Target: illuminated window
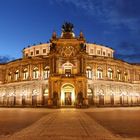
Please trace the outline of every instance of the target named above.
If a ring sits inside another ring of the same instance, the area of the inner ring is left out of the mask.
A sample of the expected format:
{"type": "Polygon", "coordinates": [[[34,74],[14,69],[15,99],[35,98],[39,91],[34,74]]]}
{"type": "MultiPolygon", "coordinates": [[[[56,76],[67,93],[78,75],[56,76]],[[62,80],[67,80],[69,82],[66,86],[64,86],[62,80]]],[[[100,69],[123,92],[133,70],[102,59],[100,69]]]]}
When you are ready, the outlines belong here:
{"type": "Polygon", "coordinates": [[[38,79],[39,75],[39,71],[37,67],[36,66],[33,70],[33,79],[38,79]]]}
{"type": "Polygon", "coordinates": [[[65,69],[65,74],[71,74],[71,69],[65,69]]]}
{"type": "Polygon", "coordinates": [[[93,53],[93,49],[90,49],[90,53],[94,54],[93,53]]]}
{"type": "Polygon", "coordinates": [[[11,81],[12,79],[12,72],[9,72],[8,75],[8,81],[11,81]]]}
{"type": "Polygon", "coordinates": [[[15,75],[15,80],[18,80],[19,78],[19,70],[16,70],[15,75]]]}
{"type": "Polygon", "coordinates": [[[127,81],[128,80],[128,76],[127,72],[124,72],[124,81],[127,81]]]}
{"type": "Polygon", "coordinates": [[[36,50],[36,54],[39,54],[39,50],[36,50]]]}
{"type": "Polygon", "coordinates": [[[92,79],[92,71],[91,67],[87,67],[86,72],[87,78],[92,79]]]}
{"type": "Polygon", "coordinates": [[[97,72],[97,77],[98,79],[102,79],[103,77],[103,72],[102,68],[98,67],[97,72]]]}
{"type": "Polygon", "coordinates": [[[109,68],[108,71],[108,77],[109,79],[113,79],[113,72],[111,68],[109,68]]]}
{"type": "Polygon", "coordinates": [[[48,96],[48,88],[46,88],[44,92],[44,96],[48,96]]]}
{"type": "Polygon", "coordinates": [[[33,52],[31,52],[31,55],[33,55],[33,52]]]}
{"type": "Polygon", "coordinates": [[[44,70],[43,75],[44,73],[44,79],[48,79],[50,74],[50,72],[49,67],[45,67],[44,70]]]}
{"type": "Polygon", "coordinates": [[[64,69],[63,74],[65,74],[66,77],[70,77],[72,73],[73,68],[73,64],[68,61],[69,62],[67,62],[62,65],[63,69],[64,69]]]}
{"type": "Polygon", "coordinates": [[[103,54],[105,57],[105,52],[103,50],[103,54]]]}
{"type": "Polygon", "coordinates": [[[23,71],[23,79],[26,80],[28,79],[28,71],[26,67],[23,71]]]}
{"type": "Polygon", "coordinates": [[[43,49],[43,53],[46,53],[46,49],[43,49]]]}
{"type": "Polygon", "coordinates": [[[100,50],[97,50],[97,54],[100,54],[100,50]]]}
{"type": "Polygon", "coordinates": [[[87,93],[88,96],[93,96],[92,91],[90,88],[88,88],[87,93]]]}
{"type": "Polygon", "coordinates": [[[28,57],[28,53],[26,53],[25,56],[28,57]]]}
{"type": "Polygon", "coordinates": [[[117,80],[121,80],[121,74],[120,70],[117,70],[117,80]]]}

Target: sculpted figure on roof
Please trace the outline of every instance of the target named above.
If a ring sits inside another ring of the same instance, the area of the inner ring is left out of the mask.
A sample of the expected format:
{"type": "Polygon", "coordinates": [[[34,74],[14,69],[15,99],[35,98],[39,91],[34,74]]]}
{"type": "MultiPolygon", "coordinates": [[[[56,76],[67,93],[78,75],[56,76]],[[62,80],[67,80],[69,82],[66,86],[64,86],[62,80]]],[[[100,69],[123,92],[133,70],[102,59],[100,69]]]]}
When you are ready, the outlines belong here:
{"type": "Polygon", "coordinates": [[[62,31],[65,32],[73,32],[73,28],[74,28],[73,24],[69,22],[65,22],[62,26],[62,31]]]}

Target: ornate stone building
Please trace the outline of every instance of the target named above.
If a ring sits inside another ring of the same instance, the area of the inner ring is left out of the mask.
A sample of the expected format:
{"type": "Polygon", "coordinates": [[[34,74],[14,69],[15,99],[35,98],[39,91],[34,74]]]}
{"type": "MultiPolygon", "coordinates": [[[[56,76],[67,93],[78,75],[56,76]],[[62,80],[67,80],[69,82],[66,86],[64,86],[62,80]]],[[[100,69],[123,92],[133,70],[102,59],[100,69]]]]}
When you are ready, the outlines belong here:
{"type": "Polygon", "coordinates": [[[79,36],[75,36],[73,29],[73,25],[70,23],[65,23],[62,27],[62,33],[60,37],[54,32],[50,41],[50,43],[47,43],[31,46],[23,50],[23,58],[12,61],[4,64],[0,64],[0,105],[3,106],[83,106],[92,105],[99,106],[97,105],[116,106],[125,106],[140,105],[140,65],[136,64],[130,64],[121,60],[115,59],[113,56],[114,50],[108,47],[91,43],[87,43],[84,36],[82,32],[80,32],[79,36]]]}

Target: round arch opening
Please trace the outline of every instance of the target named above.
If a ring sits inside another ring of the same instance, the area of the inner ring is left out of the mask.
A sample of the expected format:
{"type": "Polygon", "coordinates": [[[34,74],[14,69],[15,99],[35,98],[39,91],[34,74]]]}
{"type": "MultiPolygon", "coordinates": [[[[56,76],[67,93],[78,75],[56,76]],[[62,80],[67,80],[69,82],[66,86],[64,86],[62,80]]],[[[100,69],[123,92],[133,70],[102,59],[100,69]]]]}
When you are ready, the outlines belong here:
{"type": "Polygon", "coordinates": [[[74,105],[75,103],[75,89],[73,85],[69,83],[65,83],[67,84],[62,85],[61,90],[61,105],[74,105]]]}

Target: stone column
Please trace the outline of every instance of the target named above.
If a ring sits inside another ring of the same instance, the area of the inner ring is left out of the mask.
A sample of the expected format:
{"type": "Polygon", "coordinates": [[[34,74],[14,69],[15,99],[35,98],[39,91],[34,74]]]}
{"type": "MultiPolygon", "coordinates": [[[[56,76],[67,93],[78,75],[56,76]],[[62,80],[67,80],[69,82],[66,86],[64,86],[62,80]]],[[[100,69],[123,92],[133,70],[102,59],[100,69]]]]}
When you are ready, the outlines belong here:
{"type": "Polygon", "coordinates": [[[48,106],[52,106],[53,103],[52,100],[53,87],[53,82],[51,78],[49,78],[49,85],[48,83],[49,91],[49,95],[48,102],[48,106]]]}

